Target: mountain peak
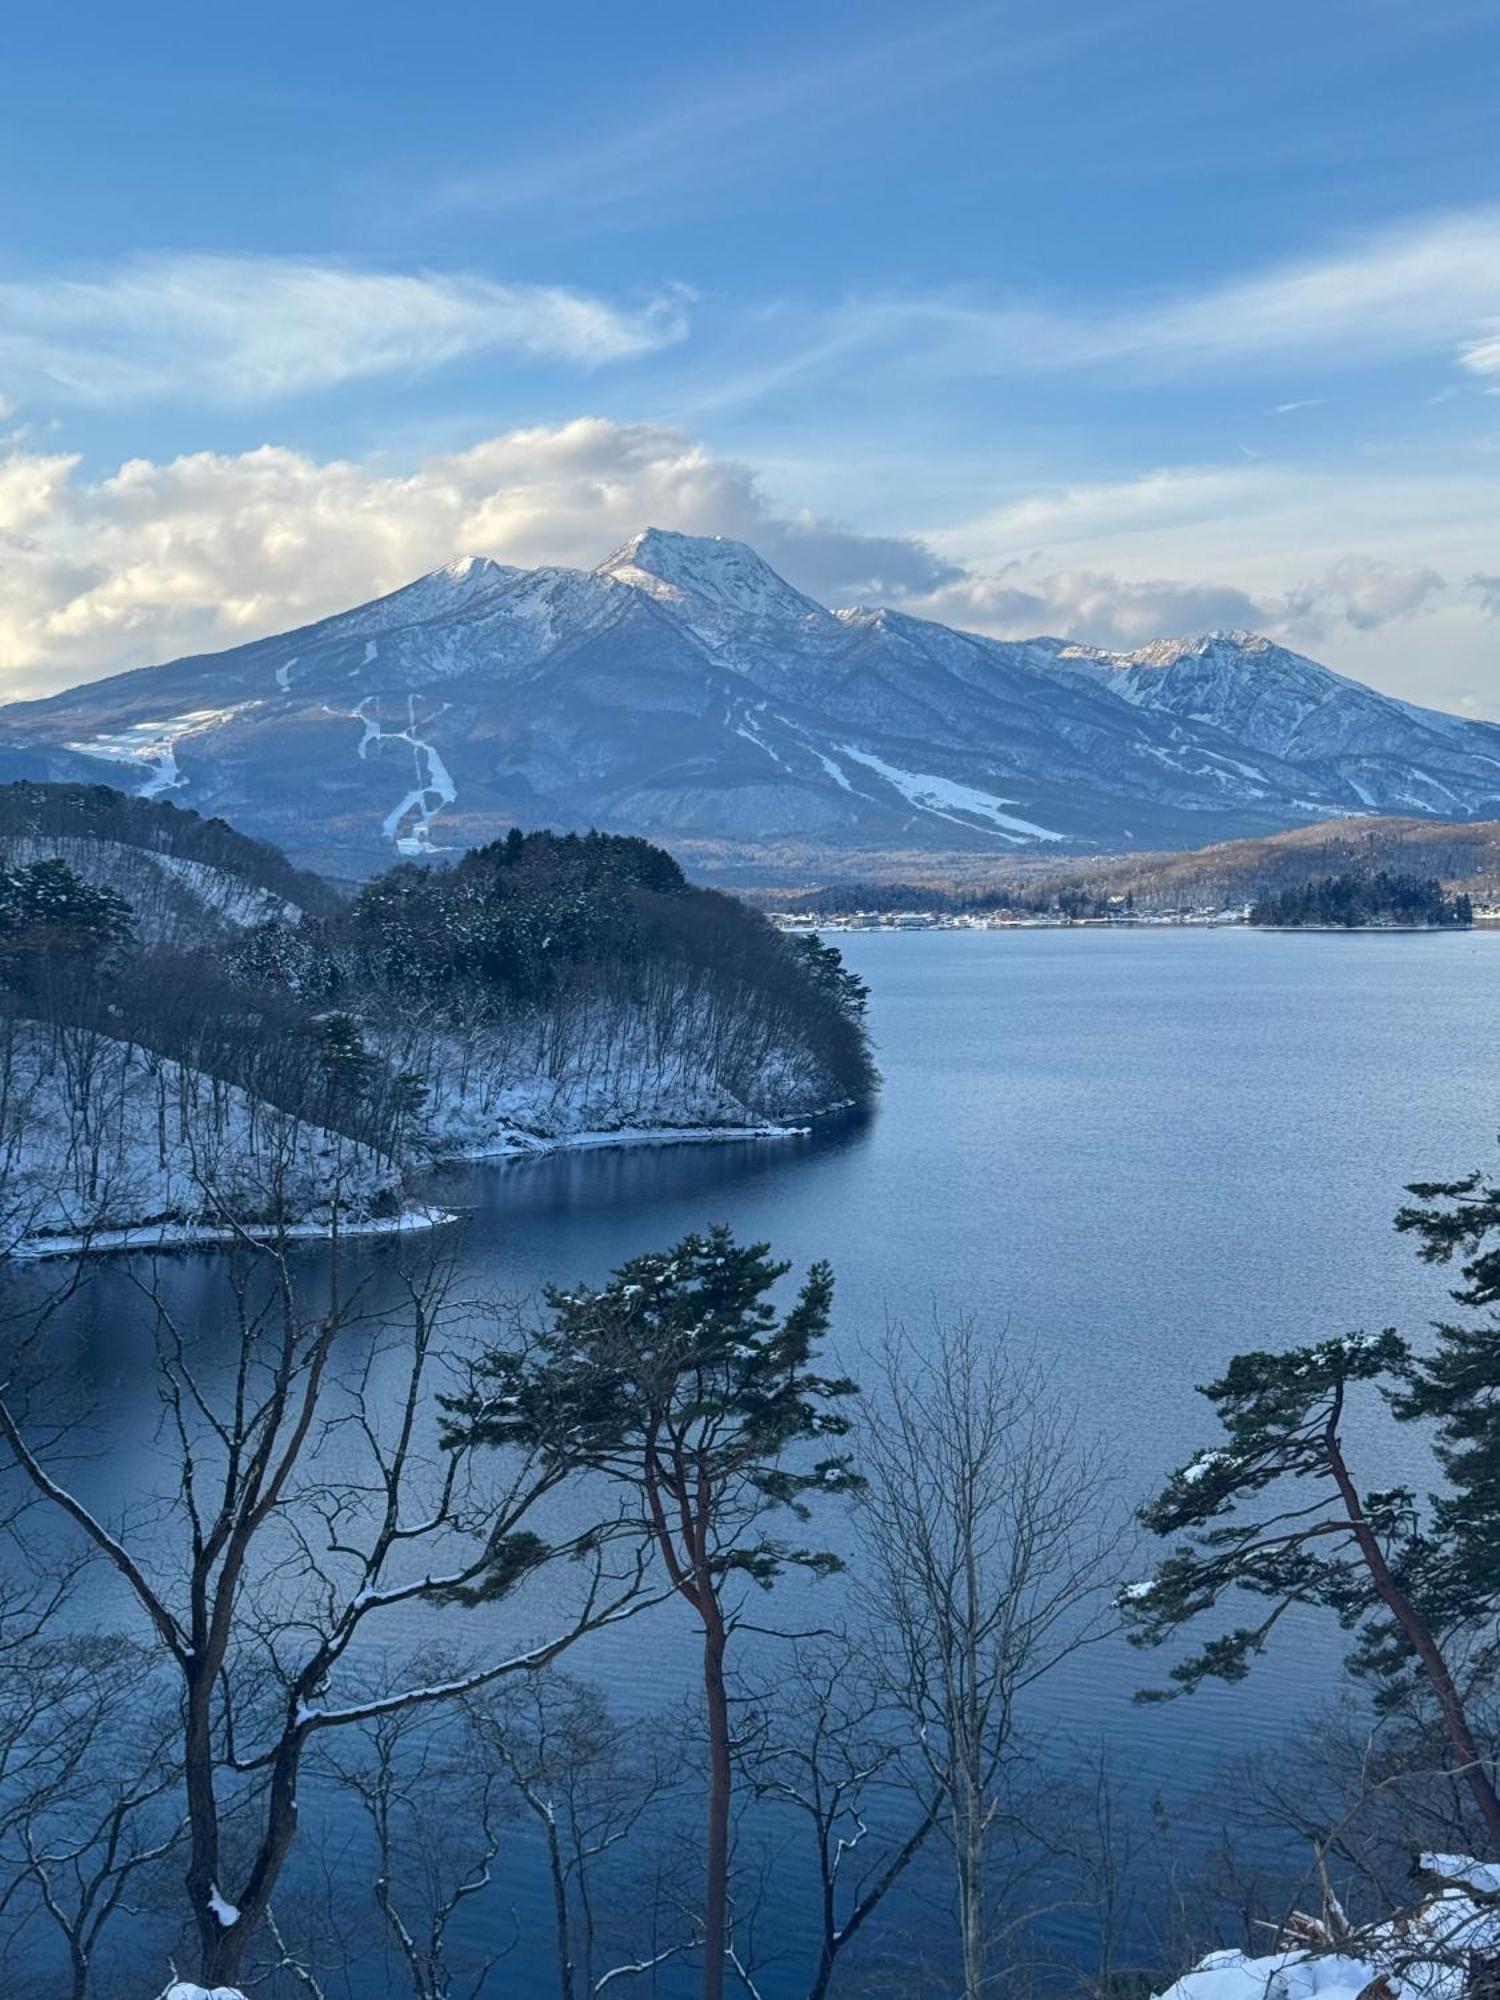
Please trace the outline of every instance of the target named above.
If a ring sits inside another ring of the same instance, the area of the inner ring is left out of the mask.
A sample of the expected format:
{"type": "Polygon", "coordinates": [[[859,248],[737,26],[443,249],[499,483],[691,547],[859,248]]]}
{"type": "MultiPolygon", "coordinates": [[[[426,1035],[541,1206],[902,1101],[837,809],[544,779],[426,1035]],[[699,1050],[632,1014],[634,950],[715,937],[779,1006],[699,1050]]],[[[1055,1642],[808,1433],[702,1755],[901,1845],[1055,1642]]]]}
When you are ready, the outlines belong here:
{"type": "Polygon", "coordinates": [[[475,587],[519,574],[516,569],[487,556],[476,554],[466,554],[452,559],[418,580],[422,583],[438,586],[445,584],[475,587]]]}
{"type": "Polygon", "coordinates": [[[647,526],[599,565],[596,573],[668,600],[697,599],[722,611],[766,617],[828,617],[824,608],[792,587],[746,543],[726,537],[693,535],[647,526]]]}

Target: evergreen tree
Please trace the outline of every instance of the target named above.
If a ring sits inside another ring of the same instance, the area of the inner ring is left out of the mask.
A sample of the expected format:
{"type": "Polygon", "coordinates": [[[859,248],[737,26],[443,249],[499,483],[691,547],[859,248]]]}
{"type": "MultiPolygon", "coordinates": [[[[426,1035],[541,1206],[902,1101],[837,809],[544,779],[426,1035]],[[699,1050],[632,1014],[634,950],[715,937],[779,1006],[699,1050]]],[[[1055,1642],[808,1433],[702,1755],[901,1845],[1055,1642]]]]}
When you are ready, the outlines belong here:
{"type": "Polygon", "coordinates": [[[1430,1611],[1433,1571],[1442,1567],[1442,1554],[1419,1524],[1414,1495],[1402,1488],[1361,1493],[1348,1462],[1344,1430],[1350,1394],[1407,1380],[1412,1364],[1406,1344],[1390,1329],[1377,1336],[1351,1335],[1278,1354],[1257,1351],[1234,1357],[1222,1379],[1203,1389],[1224,1426],[1224,1442],[1178,1470],[1140,1516],[1154,1534],[1182,1538],[1152,1578],[1123,1592],[1119,1604],[1135,1643],[1156,1646],[1239,1591],[1264,1601],[1265,1615],[1213,1638],[1169,1671],[1177,1692],[1191,1691],[1206,1678],[1241,1680],[1287,1611],[1296,1604],[1329,1608],[1364,1644],[1366,1663],[1387,1672],[1397,1659],[1417,1672],[1437,1706],[1459,1776],[1468,1787],[1495,1850],[1500,1852],[1500,1802],[1430,1611]]]}
{"type": "Polygon", "coordinates": [[[1341,927],[1395,925],[1461,928],[1472,924],[1472,904],[1468,896],[1447,897],[1439,879],[1377,870],[1367,874],[1345,873],[1299,884],[1262,895],[1252,906],[1249,917],[1251,925],[1341,927]]]}
{"type": "Polygon", "coordinates": [[[112,892],[86,882],[61,859],[42,859],[20,868],[0,869],[0,963],[12,972],[39,958],[93,958],[128,938],[131,926],[131,906],[112,892]]]}
{"type": "Polygon", "coordinates": [[[1500,1316],[1500,1183],[1488,1182],[1478,1170],[1456,1181],[1412,1184],[1407,1190],[1417,1201],[1397,1212],[1396,1228],[1419,1237],[1423,1261],[1447,1264],[1458,1258],[1463,1282],[1450,1293],[1456,1303],[1474,1309],[1476,1318],[1438,1323],[1434,1351],[1410,1359],[1392,1406],[1403,1420],[1428,1419],[1436,1425],[1436,1449],[1449,1489],[1433,1497],[1434,1531],[1442,1559],[1433,1563],[1433,1589],[1439,1615],[1455,1623],[1492,1619],[1500,1609],[1500,1316]]]}
{"type": "Polygon", "coordinates": [[[730,1945],[728,1883],[732,1738],[724,1667],[728,1645],[741,1616],[735,1585],[772,1586],[789,1565],[824,1574],[840,1566],[831,1552],[804,1548],[772,1532],[769,1517],[780,1509],[803,1521],[813,1495],[846,1492],[860,1483],[846,1454],[787,1457],[790,1452],[844,1437],[850,1424],[839,1405],[856,1390],[849,1379],[817,1375],[810,1366],[828,1328],[833,1278],[827,1264],[814,1264],[790,1308],[781,1317],[767,1295],[791,1267],[771,1260],[766,1244],[739,1245],[725,1228],[718,1228],[624,1264],[601,1289],[547,1290],[551,1326],[527,1346],[491,1350],[471,1394],[447,1400],[449,1444],[511,1446],[564,1466],[596,1472],[630,1489],[670,1586],[694,1612],[702,1628],[709,1767],[704,1913],[704,2000],[720,2000],[730,1945]]]}

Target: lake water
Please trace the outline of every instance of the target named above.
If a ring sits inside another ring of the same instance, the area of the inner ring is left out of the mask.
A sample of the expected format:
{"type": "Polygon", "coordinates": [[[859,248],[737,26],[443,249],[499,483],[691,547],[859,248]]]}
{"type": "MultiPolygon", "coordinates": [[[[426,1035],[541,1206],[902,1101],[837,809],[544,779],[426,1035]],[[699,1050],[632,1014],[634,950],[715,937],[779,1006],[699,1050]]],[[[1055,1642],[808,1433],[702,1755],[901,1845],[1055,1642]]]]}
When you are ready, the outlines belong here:
{"type": "MultiPolygon", "coordinates": [[[[1044,1356],[1057,1386],[1122,1456],[1135,1495],[1211,1437],[1207,1410],[1193,1390],[1236,1351],[1390,1323],[1417,1332],[1442,1306],[1444,1275],[1422,1268],[1389,1224],[1405,1182],[1491,1164],[1500,1122],[1500,934],[1278,934],[1238,930],[1080,930],[852,935],[837,941],[872,989],[871,1023],[885,1080],[879,1111],[865,1124],[805,1139],[581,1154],[442,1172],[435,1191],[464,1215],[447,1237],[462,1292],[524,1294],[551,1280],[598,1279],[626,1256],[719,1220],[797,1263],[827,1256],[837,1272],[836,1345],[851,1369],[890,1316],[920,1327],[964,1310],[1044,1356]]],[[[1118,1646],[1084,1654],[1047,1687],[1036,1719],[1058,1736],[1111,1746],[1137,1802],[1211,1787],[1232,1749],[1270,1739],[1337,1689],[1339,1652],[1331,1636],[1318,1627],[1299,1629],[1246,1684],[1144,1712],[1130,1701],[1149,1664],[1118,1646]]],[[[83,1475],[101,1499],[149,1479],[151,1396],[141,1365],[142,1305],[123,1266],[101,1269],[58,1336],[85,1387],[108,1394],[112,1454],[83,1475]]],[[[574,1662],[604,1677],[624,1711],[648,1708],[692,1673],[692,1630],[669,1610],[574,1662]]],[[[210,1318],[221,1277],[213,1258],[181,1259],[170,1280],[179,1312],[210,1318]]],[[[1369,1484],[1399,1476],[1401,1442],[1371,1435],[1369,1484]]],[[[513,1957],[502,1990],[523,2000],[552,1988],[513,1957]]],[[[398,1252],[382,1245],[356,1253],[378,1281],[398,1252]]],[[[768,2000],[798,1991],[790,1970],[762,1983],[768,2000]]]]}

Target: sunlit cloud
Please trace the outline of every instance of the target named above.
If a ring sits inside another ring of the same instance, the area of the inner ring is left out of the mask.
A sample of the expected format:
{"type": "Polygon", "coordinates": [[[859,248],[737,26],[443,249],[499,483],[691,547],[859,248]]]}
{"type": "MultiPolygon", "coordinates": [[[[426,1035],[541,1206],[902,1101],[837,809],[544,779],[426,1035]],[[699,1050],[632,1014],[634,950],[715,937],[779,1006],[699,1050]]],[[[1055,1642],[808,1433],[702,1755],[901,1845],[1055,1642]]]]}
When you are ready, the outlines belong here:
{"type": "Polygon", "coordinates": [[[1497,477],[1313,477],[1276,465],[1164,468],[1143,478],[1026,494],[975,519],[923,536],[876,534],[777,502],[751,467],[672,427],[583,418],[506,432],[403,468],[276,448],[128,461],[105,479],[86,478],[78,456],[14,447],[0,457],[0,667],[9,696],[44,692],[105,671],[231,645],[314,620],[392,589],[461,553],[483,553],[511,563],[590,566],[645,524],[746,539],[797,586],[830,605],[882,602],[1004,638],[1049,635],[1124,650],[1161,636],[1237,627],[1261,631],[1410,697],[1485,713],[1500,708],[1490,612],[1500,605],[1500,584],[1483,566],[1500,500],[1497,477]]]}
{"type": "Polygon", "coordinates": [[[42,691],[100,671],[233,644],[304,623],[387,591],[461,553],[482,553],[521,565],[560,563],[591,566],[644,524],[746,538],[802,588],[832,601],[929,591],[958,573],[952,562],[912,539],[865,535],[817,515],[783,513],[764,495],[752,470],[669,428],[584,418],[563,425],[511,431],[459,452],[431,456],[406,473],[274,447],[237,454],[196,453],[161,462],[138,458],[98,482],[83,479],[76,456],[15,450],[0,459],[0,664],[11,696],[42,691]]]}
{"type": "Polygon", "coordinates": [[[568,288],[503,284],[472,274],[389,271],[304,259],[197,255],[140,257],[99,274],[0,282],[0,377],[15,398],[102,405],[187,396],[229,405],[297,395],[381,375],[418,375],[470,356],[496,351],[590,368],[649,353],[685,337],[685,299],[674,293],[628,308],[568,288]]]}

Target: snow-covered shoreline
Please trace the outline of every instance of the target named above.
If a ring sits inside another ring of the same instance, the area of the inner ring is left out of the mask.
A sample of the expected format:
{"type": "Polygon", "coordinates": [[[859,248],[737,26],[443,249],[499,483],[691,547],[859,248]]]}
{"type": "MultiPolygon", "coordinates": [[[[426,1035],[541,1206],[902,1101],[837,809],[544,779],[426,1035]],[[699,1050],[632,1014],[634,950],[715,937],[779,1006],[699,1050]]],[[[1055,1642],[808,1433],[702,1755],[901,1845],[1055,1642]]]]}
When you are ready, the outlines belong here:
{"type": "MultiPolygon", "coordinates": [[[[838,1104],[795,1123],[764,1122],[737,1126],[661,1127],[628,1126],[547,1137],[520,1134],[497,1145],[441,1154],[423,1172],[448,1166],[540,1160],[562,1152],[793,1139],[809,1136],[815,1120],[850,1108],[838,1104]]],[[[16,1262],[34,1262],[66,1256],[219,1249],[247,1239],[258,1243],[330,1240],[332,1227],[324,1221],[303,1221],[279,1226],[160,1223],[24,1238],[7,1251],[16,1262]]],[[[340,1240],[412,1233],[446,1226],[460,1220],[458,1211],[418,1201],[394,1216],[341,1221],[338,1231],[340,1240]]]]}
{"type": "MultiPolygon", "coordinates": [[[[248,1240],[259,1244],[332,1239],[333,1231],[329,1223],[308,1220],[283,1224],[151,1223],[94,1231],[23,1238],[6,1253],[15,1261],[32,1262],[63,1256],[221,1248],[248,1240]]],[[[344,1220],[338,1225],[338,1239],[411,1233],[444,1226],[458,1220],[456,1212],[424,1204],[412,1204],[393,1216],[344,1220]]]]}
{"type": "Polygon", "coordinates": [[[780,1140],[808,1136],[815,1120],[849,1107],[839,1105],[792,1123],[761,1122],[739,1125],[685,1126],[629,1126],[555,1135],[518,1134],[501,1142],[444,1152],[434,1157],[433,1166],[539,1159],[559,1152],[625,1148],[639,1148],[755,1140],[780,1140]]]}

